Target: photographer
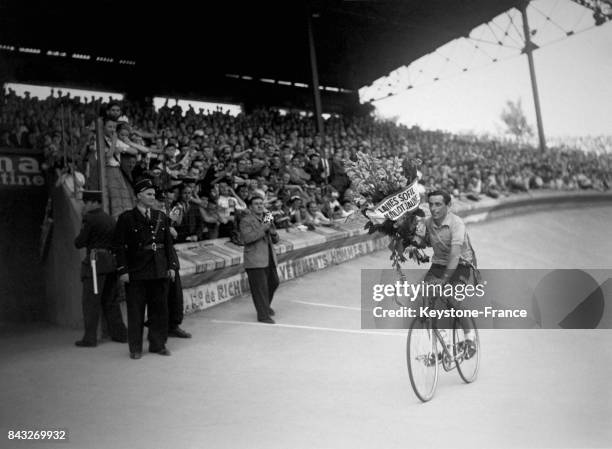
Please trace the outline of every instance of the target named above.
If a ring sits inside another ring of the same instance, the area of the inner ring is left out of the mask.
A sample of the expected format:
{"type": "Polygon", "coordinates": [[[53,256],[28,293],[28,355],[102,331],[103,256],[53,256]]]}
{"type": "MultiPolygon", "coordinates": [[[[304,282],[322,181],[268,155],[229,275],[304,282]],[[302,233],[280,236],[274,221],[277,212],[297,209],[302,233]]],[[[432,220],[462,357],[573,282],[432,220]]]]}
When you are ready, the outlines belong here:
{"type": "Polygon", "coordinates": [[[249,284],[253,300],[257,313],[258,321],[269,324],[276,324],[272,318],[275,314],[270,305],[274,294],[279,284],[279,280],[276,268],[276,257],[273,245],[279,241],[279,237],[274,225],[272,215],[264,213],[264,203],[261,197],[254,196],[249,201],[249,213],[240,220],[240,230],[241,238],[244,243],[244,266],[248,276],[249,284]]]}

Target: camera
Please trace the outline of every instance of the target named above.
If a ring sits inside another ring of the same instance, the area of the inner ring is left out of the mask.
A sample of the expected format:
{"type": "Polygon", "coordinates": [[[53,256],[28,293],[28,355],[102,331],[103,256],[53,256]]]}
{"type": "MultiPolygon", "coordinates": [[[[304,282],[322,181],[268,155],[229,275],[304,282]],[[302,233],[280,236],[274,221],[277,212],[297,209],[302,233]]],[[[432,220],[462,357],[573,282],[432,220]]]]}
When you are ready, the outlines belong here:
{"type": "Polygon", "coordinates": [[[264,225],[265,224],[273,222],[273,216],[271,213],[267,212],[264,216],[262,221],[263,221],[264,225]]]}

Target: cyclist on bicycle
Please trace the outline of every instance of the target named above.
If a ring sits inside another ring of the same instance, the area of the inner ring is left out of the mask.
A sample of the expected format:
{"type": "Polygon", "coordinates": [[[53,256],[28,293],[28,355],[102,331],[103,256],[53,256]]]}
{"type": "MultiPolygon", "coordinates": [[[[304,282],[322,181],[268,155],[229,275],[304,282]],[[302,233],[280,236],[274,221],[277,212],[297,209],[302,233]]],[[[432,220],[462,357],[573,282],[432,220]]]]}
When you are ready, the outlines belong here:
{"type": "MultiPolygon", "coordinates": [[[[417,225],[415,243],[421,247],[431,246],[433,250],[432,264],[425,278],[425,282],[430,284],[455,285],[459,283],[469,284],[474,283],[477,275],[476,258],[464,223],[462,219],[450,211],[451,196],[447,191],[437,190],[428,194],[428,202],[431,216],[422,221],[417,225]]],[[[460,318],[461,325],[464,330],[466,343],[470,349],[474,349],[474,332],[468,318],[460,318]]],[[[453,297],[446,298],[450,307],[457,309],[461,308],[460,303],[453,297]]],[[[438,309],[443,307],[442,301],[436,301],[435,305],[438,309]]]]}

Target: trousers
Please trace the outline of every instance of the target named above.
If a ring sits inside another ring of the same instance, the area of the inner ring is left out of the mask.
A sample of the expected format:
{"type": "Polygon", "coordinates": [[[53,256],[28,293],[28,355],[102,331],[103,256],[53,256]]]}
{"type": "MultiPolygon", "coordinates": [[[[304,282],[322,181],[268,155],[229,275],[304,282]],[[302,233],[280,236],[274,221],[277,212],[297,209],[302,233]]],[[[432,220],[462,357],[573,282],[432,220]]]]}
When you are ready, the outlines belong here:
{"type": "Polygon", "coordinates": [[[113,272],[108,274],[100,274],[97,276],[98,294],[94,294],[93,282],[93,278],[87,277],[82,279],[83,286],[82,299],[82,308],[84,320],[84,334],[83,341],[90,343],[97,343],[97,333],[101,310],[106,320],[111,338],[118,340],[124,339],[127,332],[121,313],[119,304],[116,300],[116,295],[117,277],[113,272]]]}
{"type": "Polygon", "coordinates": [[[184,313],[184,305],[182,285],[179,273],[176,271],[175,280],[169,282],[168,299],[168,315],[169,319],[168,324],[169,329],[173,329],[178,327],[182,324],[184,313]]]}
{"type": "MultiPolygon", "coordinates": [[[[455,285],[459,283],[468,284],[473,282],[473,275],[469,266],[463,265],[458,265],[449,283],[455,285]]],[[[457,310],[462,308],[461,302],[452,297],[441,299],[437,299],[434,304],[434,308],[440,310],[447,308],[451,308],[457,310]]],[[[425,283],[433,278],[442,278],[446,270],[446,266],[438,264],[432,264],[424,279],[425,283]]],[[[473,327],[469,318],[462,317],[458,319],[465,332],[467,332],[473,327]]],[[[449,329],[452,327],[449,323],[450,318],[442,318],[440,321],[445,328],[449,329]]],[[[434,325],[439,325],[435,321],[434,325]]]]}
{"type": "Polygon", "coordinates": [[[146,280],[132,280],[126,284],[126,297],[128,321],[128,340],[130,352],[142,352],[145,309],[146,309],[149,326],[148,337],[150,351],[158,351],[164,348],[168,337],[168,304],[167,300],[169,280],[165,278],[146,280]]]}
{"type": "Polygon", "coordinates": [[[252,268],[246,269],[253,302],[257,313],[257,320],[263,320],[270,317],[269,312],[270,306],[275,292],[279,284],[279,280],[275,263],[270,263],[266,268],[252,268]]]}

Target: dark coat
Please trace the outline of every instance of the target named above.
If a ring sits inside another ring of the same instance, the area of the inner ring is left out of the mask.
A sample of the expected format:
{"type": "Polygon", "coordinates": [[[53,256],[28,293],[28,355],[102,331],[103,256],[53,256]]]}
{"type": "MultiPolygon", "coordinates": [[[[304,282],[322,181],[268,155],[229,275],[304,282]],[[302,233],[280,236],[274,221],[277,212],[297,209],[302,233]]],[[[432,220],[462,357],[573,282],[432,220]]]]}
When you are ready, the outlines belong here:
{"type": "Polygon", "coordinates": [[[92,249],[96,249],[96,268],[97,274],[106,274],[115,272],[116,268],[115,259],[111,252],[115,223],[114,219],[100,208],[91,211],[83,216],[82,227],[79,234],[75,239],[74,244],[77,249],[86,248],[87,252],[81,266],[81,278],[92,278],[90,256],[92,249]]]}
{"type": "Polygon", "coordinates": [[[343,167],[341,163],[334,161],[330,161],[330,184],[342,195],[346,189],[350,186],[351,182],[343,167]]]}
{"type": "Polygon", "coordinates": [[[202,239],[202,235],[205,227],[205,223],[201,213],[199,207],[191,203],[188,203],[184,210],[181,224],[174,224],[174,227],[177,232],[177,237],[176,239],[177,243],[186,242],[187,237],[194,235],[196,236],[198,241],[202,239]]]}
{"type": "Polygon", "coordinates": [[[164,278],[168,277],[168,270],[178,270],[178,262],[172,246],[173,240],[170,231],[170,223],[168,218],[163,212],[151,209],[151,219],[149,223],[137,207],[121,214],[118,219],[113,241],[113,247],[116,254],[119,275],[129,273],[131,280],[148,280],[164,278]],[[164,246],[155,250],[144,247],[154,244],[164,246]]]}
{"type": "Polygon", "coordinates": [[[311,176],[311,181],[317,184],[321,184],[326,183],[327,179],[325,175],[325,169],[321,160],[320,160],[316,166],[309,164],[305,167],[305,171],[311,176]]]}

